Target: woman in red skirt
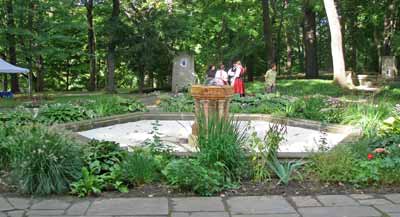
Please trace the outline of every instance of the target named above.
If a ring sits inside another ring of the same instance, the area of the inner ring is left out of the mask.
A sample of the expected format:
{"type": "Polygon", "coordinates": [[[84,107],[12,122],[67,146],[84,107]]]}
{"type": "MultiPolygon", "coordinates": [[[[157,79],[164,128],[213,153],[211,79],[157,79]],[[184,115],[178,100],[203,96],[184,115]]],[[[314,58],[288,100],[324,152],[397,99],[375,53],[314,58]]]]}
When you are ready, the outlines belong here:
{"type": "Polygon", "coordinates": [[[245,85],[243,79],[244,75],[246,72],[246,68],[245,68],[242,66],[240,61],[237,61],[235,65],[235,78],[233,86],[234,88],[234,93],[239,94],[243,97],[245,96],[245,85]]]}

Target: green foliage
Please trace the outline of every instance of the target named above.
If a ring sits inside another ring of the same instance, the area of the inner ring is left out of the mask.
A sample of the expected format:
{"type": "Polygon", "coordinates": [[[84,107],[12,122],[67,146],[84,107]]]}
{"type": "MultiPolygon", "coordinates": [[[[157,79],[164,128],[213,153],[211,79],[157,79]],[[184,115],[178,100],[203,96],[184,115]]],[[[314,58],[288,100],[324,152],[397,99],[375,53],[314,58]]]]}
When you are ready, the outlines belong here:
{"type": "Polygon", "coordinates": [[[327,182],[351,182],[354,178],[356,162],[355,158],[352,153],[350,148],[345,146],[339,146],[328,152],[318,153],[311,157],[310,162],[306,168],[310,169],[314,175],[315,174],[320,181],[327,182]]]}
{"type": "Polygon", "coordinates": [[[0,170],[7,169],[10,165],[12,158],[11,153],[12,155],[12,149],[10,144],[9,143],[9,138],[10,138],[14,135],[16,128],[15,124],[9,123],[1,123],[0,132],[0,170]]]}
{"type": "Polygon", "coordinates": [[[278,160],[276,156],[274,156],[269,165],[272,171],[278,176],[280,180],[279,183],[283,183],[284,185],[288,185],[289,183],[293,178],[293,173],[297,171],[304,163],[300,161],[293,161],[285,162],[283,163],[278,160]]]}
{"type": "Polygon", "coordinates": [[[89,111],[84,108],[80,106],[67,104],[50,104],[40,108],[38,116],[38,118],[42,123],[51,124],[60,123],[64,123],[83,120],[92,118],[95,116],[93,112],[89,111]]]}
{"type": "Polygon", "coordinates": [[[364,105],[354,104],[347,107],[344,111],[344,118],[343,123],[348,124],[357,125],[363,129],[363,134],[368,137],[372,137],[376,135],[382,120],[390,113],[390,108],[386,105],[380,105],[368,104],[364,105]]]}
{"type": "Polygon", "coordinates": [[[200,161],[193,159],[181,159],[179,160],[174,160],[169,163],[162,172],[170,185],[176,188],[187,191],[192,191],[201,195],[206,196],[210,196],[224,189],[224,174],[217,170],[224,166],[219,163],[214,164],[212,169],[205,167],[200,161]]]}
{"type": "Polygon", "coordinates": [[[193,112],[194,110],[194,101],[192,97],[187,94],[180,94],[176,96],[165,96],[161,97],[160,101],[160,105],[159,105],[162,110],[166,112],[193,112]]]}
{"type": "Polygon", "coordinates": [[[101,117],[119,114],[131,112],[140,112],[147,111],[147,109],[144,105],[144,104],[134,99],[125,99],[118,96],[108,97],[109,96],[105,97],[100,96],[98,97],[97,97],[87,101],[83,101],[82,103],[88,110],[92,110],[95,114],[101,117]]]}
{"type": "Polygon", "coordinates": [[[104,186],[104,180],[102,179],[98,176],[94,175],[91,173],[89,171],[86,167],[82,167],[82,176],[78,181],[71,184],[71,193],[79,196],[80,197],[84,197],[89,195],[93,195],[100,194],[102,190],[101,190],[104,186]]]}
{"type": "Polygon", "coordinates": [[[57,193],[63,193],[69,189],[69,184],[80,177],[80,171],[82,166],[82,162],[81,158],[82,154],[80,147],[72,140],[63,135],[59,134],[40,126],[31,126],[27,127],[21,127],[17,129],[13,136],[8,138],[8,142],[11,152],[11,166],[10,171],[13,183],[20,192],[24,193],[42,195],[57,193]]]}
{"type": "Polygon", "coordinates": [[[230,119],[226,120],[222,118],[219,118],[215,115],[210,115],[207,120],[203,114],[201,114],[197,117],[198,129],[198,135],[196,139],[196,143],[199,150],[197,156],[200,162],[201,162],[206,166],[211,167],[217,163],[222,163],[226,168],[226,175],[235,180],[240,180],[241,175],[245,172],[248,162],[245,156],[244,146],[246,142],[246,128],[240,126],[240,122],[230,119]]]}
{"type": "Polygon", "coordinates": [[[154,157],[148,150],[140,149],[135,149],[134,152],[129,154],[123,161],[121,165],[121,170],[123,179],[128,183],[132,184],[136,186],[148,183],[155,181],[158,177],[161,165],[160,166],[154,157]]]}
{"type": "Polygon", "coordinates": [[[91,140],[84,148],[84,160],[85,164],[89,169],[91,171],[96,175],[101,175],[106,173],[110,173],[115,165],[119,165],[127,154],[127,151],[120,148],[119,144],[113,142],[103,141],[91,140]]]}
{"type": "Polygon", "coordinates": [[[122,171],[120,166],[122,161],[127,155],[127,151],[121,149],[117,143],[104,141],[99,141],[93,140],[84,147],[84,152],[83,156],[84,162],[84,168],[82,168],[82,178],[76,182],[71,184],[71,192],[80,196],[86,196],[92,194],[97,194],[106,189],[115,189],[121,192],[126,192],[128,191],[127,187],[123,184],[122,171]]]}
{"type": "Polygon", "coordinates": [[[254,179],[257,181],[264,181],[270,178],[270,173],[268,169],[268,165],[277,157],[278,148],[280,143],[284,140],[287,133],[287,127],[284,125],[274,123],[274,124],[270,125],[265,137],[262,139],[258,138],[256,133],[253,134],[250,140],[250,147],[252,151],[252,159],[254,174],[254,179]]]}
{"type": "Polygon", "coordinates": [[[400,116],[394,116],[396,117],[391,117],[383,121],[382,128],[381,126],[380,132],[385,135],[391,134],[395,134],[400,135],[400,116]]]}

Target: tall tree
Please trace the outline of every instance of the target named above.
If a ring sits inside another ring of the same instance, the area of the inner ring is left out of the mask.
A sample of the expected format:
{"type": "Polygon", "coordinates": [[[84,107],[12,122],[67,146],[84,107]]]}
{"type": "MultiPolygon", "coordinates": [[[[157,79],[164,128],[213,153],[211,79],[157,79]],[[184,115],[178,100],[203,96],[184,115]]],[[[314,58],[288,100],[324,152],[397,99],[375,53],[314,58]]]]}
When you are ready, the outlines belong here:
{"type": "MultiPolygon", "coordinates": [[[[7,16],[8,17],[7,21],[8,33],[7,31],[8,47],[9,59],[10,63],[15,65],[17,64],[16,47],[15,28],[14,15],[13,0],[6,0],[6,4],[7,16]]],[[[20,92],[18,74],[12,74],[11,77],[11,91],[14,93],[18,93],[20,92]]]]}
{"type": "Polygon", "coordinates": [[[303,38],[305,50],[305,70],[306,78],[317,78],[318,76],[317,44],[316,31],[316,13],[313,8],[313,5],[311,5],[310,0],[304,0],[303,10],[304,14],[303,33],[303,38]]]}
{"type": "Polygon", "coordinates": [[[270,13],[270,1],[268,0],[262,0],[263,17],[263,21],[264,27],[263,25],[264,35],[264,40],[266,53],[266,57],[267,67],[269,68],[276,61],[275,56],[275,50],[273,40],[273,34],[272,23],[270,13]]]}
{"type": "Polygon", "coordinates": [[[324,4],[329,23],[331,38],[331,45],[332,55],[334,74],[334,81],[338,83],[342,88],[351,88],[352,86],[347,79],[345,68],[345,62],[343,52],[342,36],[340,23],[336,7],[334,0],[324,0],[324,4]]]}
{"type": "Polygon", "coordinates": [[[393,55],[392,54],[392,42],[396,26],[397,18],[396,16],[399,11],[398,7],[399,7],[396,0],[388,0],[387,3],[387,8],[385,12],[383,38],[382,55],[387,56],[393,55]]]}
{"type": "Polygon", "coordinates": [[[109,21],[109,38],[107,56],[107,86],[106,88],[107,92],[112,93],[116,91],[115,80],[115,75],[116,55],[117,37],[117,30],[119,23],[120,5],[120,1],[118,0],[113,0],[113,4],[112,13],[111,17],[109,21]]]}
{"type": "Polygon", "coordinates": [[[90,70],[89,68],[90,73],[90,77],[88,89],[90,91],[95,91],[96,89],[97,68],[96,67],[96,45],[95,32],[94,27],[93,18],[94,0],[86,0],[85,2],[88,31],[88,46],[89,64],[90,70]]]}

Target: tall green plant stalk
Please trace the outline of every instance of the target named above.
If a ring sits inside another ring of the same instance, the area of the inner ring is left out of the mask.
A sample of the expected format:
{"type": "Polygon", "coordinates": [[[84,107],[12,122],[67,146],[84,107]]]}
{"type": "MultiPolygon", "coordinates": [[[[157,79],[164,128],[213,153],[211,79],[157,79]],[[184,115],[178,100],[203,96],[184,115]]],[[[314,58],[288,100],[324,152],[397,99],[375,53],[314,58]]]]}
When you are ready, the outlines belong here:
{"type": "Polygon", "coordinates": [[[244,146],[247,140],[247,135],[246,133],[247,127],[242,127],[238,121],[236,121],[232,118],[224,119],[226,118],[220,118],[216,115],[212,114],[207,119],[204,114],[199,114],[197,117],[198,129],[197,146],[199,150],[198,156],[200,161],[208,166],[212,167],[214,165],[219,162],[225,165],[227,175],[236,180],[240,179],[240,176],[243,172],[245,166],[246,168],[247,161],[245,154],[244,146]]]}

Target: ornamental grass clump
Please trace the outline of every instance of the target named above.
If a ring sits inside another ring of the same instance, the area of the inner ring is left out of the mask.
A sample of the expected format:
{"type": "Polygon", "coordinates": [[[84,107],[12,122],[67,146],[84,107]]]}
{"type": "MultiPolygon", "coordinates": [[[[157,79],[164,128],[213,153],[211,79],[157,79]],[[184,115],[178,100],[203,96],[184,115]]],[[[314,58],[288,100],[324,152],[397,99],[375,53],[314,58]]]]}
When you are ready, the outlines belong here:
{"type": "Polygon", "coordinates": [[[246,172],[249,165],[248,159],[246,157],[244,148],[247,141],[247,136],[246,131],[248,127],[241,126],[240,122],[236,121],[231,118],[228,119],[220,118],[215,115],[210,115],[207,120],[203,113],[197,116],[198,126],[197,146],[199,150],[198,157],[199,161],[203,164],[209,167],[213,167],[217,163],[222,163],[225,167],[225,173],[227,177],[232,178],[232,180],[240,180],[241,176],[246,172]]]}
{"type": "Polygon", "coordinates": [[[82,153],[80,147],[70,139],[63,135],[41,126],[29,126],[18,128],[12,137],[9,138],[7,143],[10,148],[10,159],[11,164],[10,171],[12,183],[22,193],[38,195],[56,194],[68,191],[70,183],[76,180],[80,177],[82,164],[82,153]]]}

